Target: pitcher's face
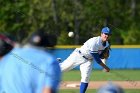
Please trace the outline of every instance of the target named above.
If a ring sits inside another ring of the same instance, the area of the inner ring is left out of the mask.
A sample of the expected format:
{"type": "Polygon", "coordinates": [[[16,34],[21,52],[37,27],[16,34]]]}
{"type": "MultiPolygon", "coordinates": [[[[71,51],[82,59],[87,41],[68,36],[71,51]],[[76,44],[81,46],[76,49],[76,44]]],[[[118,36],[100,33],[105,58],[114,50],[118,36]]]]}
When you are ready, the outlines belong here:
{"type": "Polygon", "coordinates": [[[108,41],[110,37],[110,35],[105,33],[101,33],[101,37],[103,42],[106,41],[108,41]]]}

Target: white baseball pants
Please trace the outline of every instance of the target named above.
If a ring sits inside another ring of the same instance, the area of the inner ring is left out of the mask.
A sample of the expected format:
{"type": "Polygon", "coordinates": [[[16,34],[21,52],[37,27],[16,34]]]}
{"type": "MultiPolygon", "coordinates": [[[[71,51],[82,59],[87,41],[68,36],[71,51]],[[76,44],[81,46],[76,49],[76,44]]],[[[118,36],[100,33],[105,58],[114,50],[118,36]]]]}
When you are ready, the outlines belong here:
{"type": "Polygon", "coordinates": [[[75,67],[80,65],[81,77],[81,82],[88,83],[89,82],[89,78],[92,70],[92,64],[93,64],[92,60],[88,60],[83,57],[82,56],[78,51],[78,49],[75,49],[66,60],[65,60],[61,63],[60,64],[61,70],[62,72],[71,70],[71,69],[75,68],[75,67]]]}

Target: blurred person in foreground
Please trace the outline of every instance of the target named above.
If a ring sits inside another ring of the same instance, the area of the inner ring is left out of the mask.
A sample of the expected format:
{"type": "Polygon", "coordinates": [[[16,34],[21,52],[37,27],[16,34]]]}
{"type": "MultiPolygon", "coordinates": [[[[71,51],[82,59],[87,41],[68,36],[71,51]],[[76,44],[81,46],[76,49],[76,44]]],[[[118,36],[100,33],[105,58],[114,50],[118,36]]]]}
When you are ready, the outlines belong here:
{"type": "Polygon", "coordinates": [[[13,49],[5,63],[3,71],[2,82],[2,88],[1,93],[43,93],[58,93],[59,83],[61,79],[61,73],[60,68],[58,62],[56,62],[56,58],[54,58],[48,51],[47,53],[46,47],[53,47],[56,43],[56,38],[52,38],[52,36],[51,35],[46,33],[42,30],[39,30],[32,34],[28,41],[28,44],[27,44],[21,48],[17,48],[13,49]]]}
{"type": "MultiPolygon", "coordinates": [[[[1,61],[5,60],[9,52],[13,49],[14,45],[14,42],[11,40],[6,36],[2,34],[0,34],[0,83],[1,81],[1,80],[3,65],[2,67],[3,62],[1,62],[1,61]]],[[[0,84],[0,91],[1,89],[1,83],[0,84]]]]}
{"type": "Polygon", "coordinates": [[[118,85],[111,82],[109,82],[105,84],[100,87],[99,88],[97,91],[97,93],[125,93],[123,89],[124,88],[122,88],[118,85]]]}

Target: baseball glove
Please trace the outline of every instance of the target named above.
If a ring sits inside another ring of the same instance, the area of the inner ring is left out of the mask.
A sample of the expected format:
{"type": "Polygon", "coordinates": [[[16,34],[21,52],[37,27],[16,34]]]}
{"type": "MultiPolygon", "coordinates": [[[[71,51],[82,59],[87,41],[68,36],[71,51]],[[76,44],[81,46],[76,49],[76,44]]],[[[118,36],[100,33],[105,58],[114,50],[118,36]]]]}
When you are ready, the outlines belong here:
{"type": "Polygon", "coordinates": [[[101,59],[105,59],[103,58],[107,59],[109,57],[110,53],[110,47],[106,47],[101,53],[99,56],[101,59]]]}

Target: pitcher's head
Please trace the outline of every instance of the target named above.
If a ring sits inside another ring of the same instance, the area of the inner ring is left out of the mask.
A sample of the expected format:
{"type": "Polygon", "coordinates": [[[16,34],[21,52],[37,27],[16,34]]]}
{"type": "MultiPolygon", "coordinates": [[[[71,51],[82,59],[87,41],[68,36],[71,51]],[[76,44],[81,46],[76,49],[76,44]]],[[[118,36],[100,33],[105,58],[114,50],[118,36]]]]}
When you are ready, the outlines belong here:
{"type": "Polygon", "coordinates": [[[108,41],[110,36],[111,36],[111,31],[109,27],[104,27],[103,29],[102,27],[101,34],[102,41],[108,41]]]}

